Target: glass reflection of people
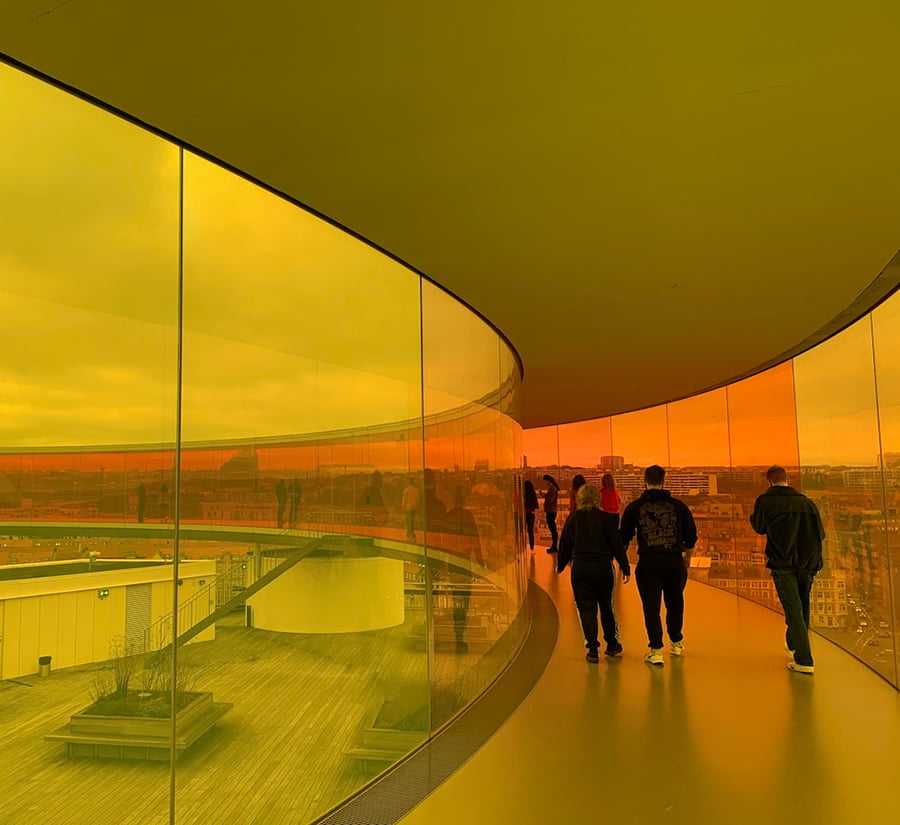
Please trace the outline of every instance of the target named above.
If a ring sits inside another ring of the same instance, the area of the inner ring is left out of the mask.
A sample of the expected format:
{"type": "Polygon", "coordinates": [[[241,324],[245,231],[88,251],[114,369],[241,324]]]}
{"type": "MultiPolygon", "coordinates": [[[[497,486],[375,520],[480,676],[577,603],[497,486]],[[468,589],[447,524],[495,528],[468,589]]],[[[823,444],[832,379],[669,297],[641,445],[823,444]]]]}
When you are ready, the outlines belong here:
{"type": "Polygon", "coordinates": [[[169,519],[169,489],[167,483],[163,482],[160,487],[160,520],[167,523],[169,519]]]}
{"type": "Polygon", "coordinates": [[[412,476],[409,476],[401,497],[401,507],[404,513],[406,529],[406,539],[413,542],[416,540],[415,531],[415,525],[416,513],[419,507],[421,498],[418,487],[414,483],[412,476]]]}
{"type": "Polygon", "coordinates": [[[374,521],[382,521],[385,514],[385,505],[382,491],[383,489],[383,478],[380,471],[376,470],[372,472],[369,483],[363,490],[362,494],[358,502],[358,507],[368,512],[374,521]]]}
{"type": "Polygon", "coordinates": [[[562,530],[557,561],[557,572],[561,574],[571,560],[572,565],[571,584],[583,631],[587,650],[586,661],[593,663],[598,662],[598,609],[606,647],[604,653],[608,656],[620,656],[623,650],[618,635],[617,625],[612,603],[615,575],[612,560],[618,564],[623,584],[630,580],[630,566],[616,526],[599,510],[600,492],[593,484],[584,484],[578,489],[576,510],[568,516],[562,530]]]}
{"type": "Polygon", "coordinates": [[[786,628],[786,647],[793,656],[787,667],[795,672],[814,674],[814,664],[809,641],[810,595],[815,575],[823,566],[822,542],[826,536],[820,514],[814,502],[802,493],[789,485],[787,472],[781,466],[773,465],[765,475],[770,488],[757,498],[750,522],[756,533],[766,536],[766,567],[770,570],[776,591],[784,610],[786,628]]]}
{"type": "Polygon", "coordinates": [[[289,512],[290,526],[293,530],[297,526],[299,509],[302,493],[302,489],[296,477],[291,480],[289,491],[289,512]]]}
{"type": "Polygon", "coordinates": [[[525,480],[523,484],[525,521],[530,551],[534,553],[534,548],[535,540],[534,535],[535,515],[539,505],[537,494],[533,484],[530,480],[525,480]]]}
{"type": "Polygon", "coordinates": [[[445,506],[436,493],[436,479],[434,469],[426,468],[423,473],[424,509],[425,507],[426,529],[430,532],[444,532],[446,528],[446,520],[447,512],[445,506]]]}
{"type": "Polygon", "coordinates": [[[146,502],[146,486],[142,483],[138,485],[137,494],[137,517],[138,523],[143,523],[145,518],[146,502]]]}
{"type": "MultiPolygon", "coordinates": [[[[473,513],[465,506],[469,493],[465,486],[459,484],[454,491],[454,506],[446,515],[447,531],[457,537],[455,544],[458,555],[483,567],[487,565],[482,550],[477,524],[473,513]]],[[[450,584],[452,596],[452,616],[457,652],[464,653],[469,650],[465,639],[471,595],[471,585],[474,575],[450,573],[449,568],[444,572],[450,584]]]]}
{"type": "Polygon", "coordinates": [[[600,506],[601,513],[605,513],[618,529],[621,504],[621,496],[619,491],[616,487],[614,478],[611,473],[606,473],[601,477],[600,506]]]}
{"type": "Polygon", "coordinates": [[[569,514],[576,512],[578,508],[577,499],[578,490],[586,483],[585,477],[581,474],[577,474],[572,478],[571,488],[569,492],[569,514]]]}
{"type": "Polygon", "coordinates": [[[625,549],[636,534],[638,545],[638,562],[635,572],[635,578],[642,604],[649,649],[643,660],[649,664],[663,666],[663,633],[660,615],[661,602],[664,598],[666,613],[666,628],[671,644],[669,651],[671,656],[682,656],[684,651],[683,632],[684,597],[690,553],[697,541],[696,527],[692,514],[686,505],[663,488],[665,471],[660,465],[653,465],[645,469],[645,491],[638,499],[629,504],[622,516],[621,533],[625,549]]]}
{"type": "Polygon", "coordinates": [[[558,484],[554,478],[549,474],[545,474],[542,479],[548,483],[548,487],[543,494],[543,507],[546,521],[551,537],[551,547],[547,549],[547,553],[556,553],[558,549],[558,533],[556,522],[558,507],[558,496],[560,489],[558,484]]]}
{"type": "Polygon", "coordinates": [[[278,479],[275,486],[275,493],[277,506],[276,519],[278,529],[282,529],[284,525],[284,514],[287,504],[288,495],[287,491],[287,487],[284,479],[278,479]]]}

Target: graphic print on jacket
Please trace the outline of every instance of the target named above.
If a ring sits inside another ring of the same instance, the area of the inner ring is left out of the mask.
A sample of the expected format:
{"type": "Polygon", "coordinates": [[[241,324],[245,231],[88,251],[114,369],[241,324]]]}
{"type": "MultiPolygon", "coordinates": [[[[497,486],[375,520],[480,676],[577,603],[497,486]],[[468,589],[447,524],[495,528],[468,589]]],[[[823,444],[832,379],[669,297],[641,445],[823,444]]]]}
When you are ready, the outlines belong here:
{"type": "Polygon", "coordinates": [[[639,530],[645,540],[647,547],[663,547],[667,549],[673,548],[677,543],[677,522],[675,509],[671,502],[665,501],[643,503],[638,512],[639,530]]]}

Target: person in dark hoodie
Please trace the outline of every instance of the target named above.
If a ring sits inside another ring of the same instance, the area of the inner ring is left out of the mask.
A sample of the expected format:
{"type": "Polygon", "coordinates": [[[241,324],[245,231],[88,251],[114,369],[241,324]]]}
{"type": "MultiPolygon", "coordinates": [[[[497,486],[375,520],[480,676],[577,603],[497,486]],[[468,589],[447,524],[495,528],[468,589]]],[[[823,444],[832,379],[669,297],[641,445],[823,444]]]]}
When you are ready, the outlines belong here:
{"type": "Polygon", "coordinates": [[[683,632],[684,597],[690,553],[697,541],[696,527],[691,513],[686,505],[663,488],[665,471],[661,466],[653,465],[645,469],[645,492],[625,509],[621,522],[621,535],[625,548],[637,534],[639,556],[635,576],[642,604],[650,651],[643,658],[649,664],[663,666],[663,639],[660,615],[661,599],[665,600],[667,633],[671,643],[669,653],[673,656],[682,656],[684,651],[683,632]]]}
{"type": "Polygon", "coordinates": [[[577,490],[577,510],[570,514],[564,525],[560,539],[557,561],[557,572],[561,574],[571,560],[572,564],[571,581],[575,600],[584,634],[587,650],[586,661],[593,663],[598,662],[598,606],[607,656],[620,656],[623,649],[619,639],[612,601],[615,576],[612,560],[617,561],[624,584],[630,580],[630,566],[615,525],[599,510],[600,493],[596,486],[586,483],[577,490]]]}
{"type": "Polygon", "coordinates": [[[814,502],[788,484],[788,475],[784,468],[776,465],[769,468],[765,476],[770,488],[757,498],[749,521],[756,532],[767,537],[765,552],[767,557],[766,567],[770,570],[776,590],[784,610],[786,627],[786,647],[793,657],[787,668],[800,673],[814,674],[814,665],[809,640],[810,593],[815,575],[823,566],[822,543],[825,533],[820,514],[814,502]]]}

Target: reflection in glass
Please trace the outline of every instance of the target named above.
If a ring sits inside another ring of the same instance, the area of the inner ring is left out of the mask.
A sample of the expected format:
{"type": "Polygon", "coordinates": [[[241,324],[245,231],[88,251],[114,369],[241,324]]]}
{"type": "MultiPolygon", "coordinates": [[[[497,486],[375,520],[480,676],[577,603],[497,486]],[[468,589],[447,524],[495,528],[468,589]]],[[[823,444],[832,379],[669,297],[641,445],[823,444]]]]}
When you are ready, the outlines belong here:
{"type": "Polygon", "coordinates": [[[881,638],[877,634],[883,622],[886,629],[891,619],[889,574],[887,555],[874,368],[870,317],[866,318],[795,360],[795,376],[802,487],[819,507],[827,534],[824,549],[824,569],[816,578],[811,601],[811,625],[892,680],[894,676],[894,659],[881,654],[881,638]]]}
{"type": "Polygon", "coordinates": [[[880,620],[876,634],[881,647],[876,657],[885,660],[893,657],[896,662],[900,661],[897,640],[900,629],[900,536],[900,376],[896,367],[900,362],[900,292],[878,307],[871,315],[872,321],[879,411],[881,462],[883,481],[887,544],[886,553],[890,579],[888,583],[892,601],[892,614],[888,628],[882,627],[880,620]]]}

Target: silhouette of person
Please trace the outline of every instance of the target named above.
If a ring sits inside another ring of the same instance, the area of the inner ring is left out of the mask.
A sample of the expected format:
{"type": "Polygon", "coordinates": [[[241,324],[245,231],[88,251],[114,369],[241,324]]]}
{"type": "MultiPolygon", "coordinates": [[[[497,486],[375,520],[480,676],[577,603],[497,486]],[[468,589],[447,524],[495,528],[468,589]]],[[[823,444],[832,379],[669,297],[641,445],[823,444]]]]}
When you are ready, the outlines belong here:
{"type": "Polygon", "coordinates": [[[576,474],[573,478],[570,492],[569,493],[569,514],[576,512],[578,510],[577,499],[578,490],[586,483],[585,477],[581,474],[576,474]]]}
{"type": "Polygon", "coordinates": [[[618,529],[620,516],[621,502],[621,496],[619,491],[616,487],[614,478],[611,473],[606,473],[601,477],[600,506],[601,511],[618,529]]]}
{"type": "Polygon", "coordinates": [[[436,493],[436,481],[434,469],[426,468],[424,472],[424,480],[423,484],[426,525],[426,530],[430,532],[444,532],[446,528],[447,511],[444,505],[436,493]]]}
{"type": "Polygon", "coordinates": [[[302,494],[301,486],[296,476],[291,482],[289,490],[290,508],[290,527],[295,528],[298,520],[299,506],[302,494]]]}
{"type": "Polygon", "coordinates": [[[406,537],[408,541],[416,541],[415,530],[415,523],[416,513],[419,507],[421,499],[419,489],[415,486],[412,476],[407,477],[407,484],[403,491],[401,501],[401,507],[404,513],[406,529],[406,537]]]}
{"type": "Polygon", "coordinates": [[[160,503],[159,507],[160,511],[160,517],[161,521],[166,522],[169,520],[169,490],[167,482],[163,482],[160,487],[160,503]]]}
{"type": "Polygon", "coordinates": [[[816,573],[823,568],[822,542],[826,536],[820,514],[814,502],[802,493],[789,485],[787,473],[782,467],[776,465],[769,468],[765,476],[770,488],[757,498],[750,519],[751,526],[758,534],[766,535],[766,567],[770,570],[777,594],[783,606],[786,626],[786,646],[792,657],[787,668],[801,673],[814,674],[814,665],[809,639],[810,594],[816,573]]]}
{"type": "Polygon", "coordinates": [[[625,548],[637,534],[639,560],[635,572],[636,581],[642,604],[650,651],[643,658],[648,664],[663,666],[663,633],[660,615],[661,599],[665,600],[667,633],[671,642],[670,656],[682,656],[684,651],[683,634],[684,592],[691,549],[695,546],[697,539],[696,528],[692,514],[686,505],[662,488],[666,472],[660,465],[653,465],[645,469],[646,491],[627,507],[622,517],[621,534],[625,548]]]}
{"type": "Polygon", "coordinates": [[[547,553],[556,553],[558,548],[558,533],[556,522],[558,507],[558,496],[560,488],[555,479],[550,474],[545,474],[542,479],[549,484],[548,488],[544,493],[544,498],[543,507],[546,521],[551,537],[551,547],[547,549],[547,553]]]}
{"type": "Polygon", "coordinates": [[[284,522],[284,514],[288,499],[287,487],[284,479],[278,479],[275,488],[275,493],[277,505],[276,520],[278,529],[283,528],[284,522]]]}
{"type": "MultiPolygon", "coordinates": [[[[447,531],[458,538],[456,545],[459,555],[484,567],[486,563],[482,550],[477,524],[473,513],[465,506],[468,496],[468,489],[460,484],[454,491],[454,506],[446,515],[447,531]]],[[[452,616],[457,652],[462,653],[468,652],[468,645],[465,640],[471,595],[471,584],[475,574],[451,574],[447,568],[447,577],[451,583],[452,599],[452,616]]]]}
{"type": "Polygon", "coordinates": [[[584,635],[588,662],[598,663],[598,607],[606,648],[606,656],[618,656],[622,653],[612,601],[615,576],[612,564],[614,558],[618,564],[624,584],[630,580],[630,566],[615,525],[603,516],[599,508],[600,492],[593,484],[584,484],[579,488],[577,496],[578,509],[569,515],[563,527],[557,562],[557,572],[562,573],[568,563],[572,562],[571,584],[584,635]]]}
{"type": "Polygon", "coordinates": [[[137,492],[137,517],[138,523],[143,523],[145,518],[146,498],[146,490],[145,486],[142,482],[138,487],[137,492]]]}
{"type": "Polygon", "coordinates": [[[535,541],[534,536],[535,514],[538,508],[539,504],[536,492],[533,483],[529,480],[525,480],[523,487],[524,497],[525,522],[530,550],[534,553],[534,545],[535,541]]]}

